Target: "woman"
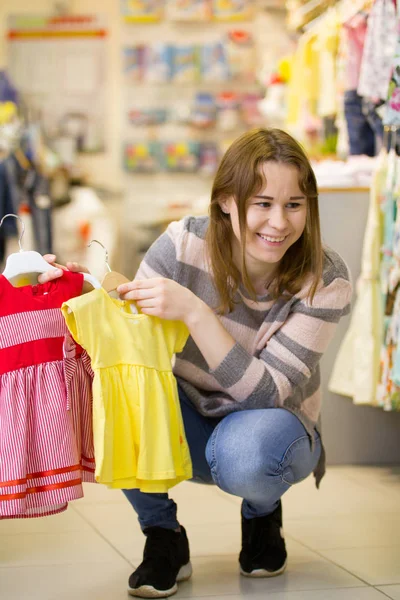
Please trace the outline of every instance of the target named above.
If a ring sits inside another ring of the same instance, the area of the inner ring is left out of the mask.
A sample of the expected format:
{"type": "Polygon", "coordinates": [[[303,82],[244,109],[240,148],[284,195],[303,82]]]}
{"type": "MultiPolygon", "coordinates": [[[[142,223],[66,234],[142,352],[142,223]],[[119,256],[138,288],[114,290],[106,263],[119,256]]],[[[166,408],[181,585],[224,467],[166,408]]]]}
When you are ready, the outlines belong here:
{"type": "MultiPolygon", "coordinates": [[[[318,486],[324,471],[324,453],[320,435],[320,386],[319,363],[341,316],[348,313],[351,293],[348,270],[339,255],[321,245],[316,179],[309,162],[301,147],[289,134],[277,129],[258,129],[242,135],[230,146],[222,160],[213,184],[209,217],[189,218],[172,224],[147,252],[134,281],[121,286],[118,291],[123,299],[135,300],[143,313],[185,322],[190,332],[190,337],[182,353],[177,356],[174,371],[177,378],[185,430],[193,463],[194,480],[218,485],[224,491],[242,498],[242,547],[239,558],[241,574],[251,577],[267,577],[281,574],[285,570],[287,557],[282,530],[281,496],[293,485],[314,472],[318,486]]],[[[177,520],[177,506],[166,494],[146,494],[136,490],[124,490],[137,515],[146,539],[143,562],[129,578],[129,593],[142,597],[166,597],[177,591],[177,583],[191,576],[188,539],[184,528],[177,520]]]]}

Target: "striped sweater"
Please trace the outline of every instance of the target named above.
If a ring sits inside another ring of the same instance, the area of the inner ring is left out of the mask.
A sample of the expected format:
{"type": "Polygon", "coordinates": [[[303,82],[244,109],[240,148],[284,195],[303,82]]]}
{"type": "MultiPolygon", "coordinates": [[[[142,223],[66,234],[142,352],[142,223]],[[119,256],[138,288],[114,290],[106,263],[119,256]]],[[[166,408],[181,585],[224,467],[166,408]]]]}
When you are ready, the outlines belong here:
{"type": "MultiPolygon", "coordinates": [[[[323,275],[311,306],[307,298],[310,282],[295,295],[285,294],[276,301],[267,294],[252,301],[244,288],[238,289],[233,312],[219,317],[224,327],[237,342],[215,370],[211,370],[190,336],[184,349],[176,358],[174,373],[180,385],[200,413],[210,417],[220,417],[237,410],[282,407],[296,414],[307,430],[313,448],[315,427],[320,434],[321,388],[319,362],[341,317],[350,311],[351,285],[347,267],[338,254],[330,249],[325,249],[323,275]]],[[[172,279],[189,289],[211,307],[218,306],[218,299],[205,255],[205,236],[209,221],[208,217],[187,217],[181,221],[171,223],[165,232],[153,244],[142,261],[136,277],[145,278],[160,276],[172,279]]],[[[324,451],[315,474],[318,484],[324,472],[324,451]]]]}

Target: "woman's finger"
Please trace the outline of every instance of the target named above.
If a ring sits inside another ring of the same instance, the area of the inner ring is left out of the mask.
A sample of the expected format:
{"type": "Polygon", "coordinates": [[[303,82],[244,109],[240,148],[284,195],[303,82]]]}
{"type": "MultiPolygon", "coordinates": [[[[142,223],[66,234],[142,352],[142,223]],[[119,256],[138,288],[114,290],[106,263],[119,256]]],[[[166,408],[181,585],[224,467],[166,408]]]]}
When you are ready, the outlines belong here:
{"type": "Polygon", "coordinates": [[[75,262],[67,262],[67,267],[70,271],[74,272],[89,273],[89,271],[86,267],[75,262]]]}
{"type": "Polygon", "coordinates": [[[62,268],[58,268],[54,270],[50,270],[38,276],[38,280],[40,284],[43,284],[56,279],[62,276],[63,272],[62,268]]]}
{"type": "Polygon", "coordinates": [[[120,295],[135,290],[148,290],[153,289],[158,286],[161,278],[151,278],[149,279],[136,279],[130,282],[121,285],[116,289],[120,295]]]}
{"type": "Polygon", "coordinates": [[[153,296],[149,296],[146,298],[142,297],[144,296],[139,296],[137,291],[135,290],[133,291],[129,291],[125,293],[119,293],[120,298],[123,300],[134,300],[136,301],[146,299],[153,296]]]}
{"type": "Polygon", "coordinates": [[[59,264],[55,262],[56,260],[56,256],[53,254],[46,254],[42,256],[49,264],[63,270],[68,270],[66,266],[62,265],[59,264]]]}
{"type": "Polygon", "coordinates": [[[143,308],[153,308],[157,305],[156,304],[154,301],[154,299],[148,299],[146,300],[140,300],[136,301],[137,306],[142,309],[143,308]]]}
{"type": "Polygon", "coordinates": [[[141,312],[146,315],[159,317],[159,309],[155,307],[151,307],[153,308],[145,308],[141,309],[141,312]]]}
{"type": "Polygon", "coordinates": [[[52,254],[46,254],[42,257],[50,264],[51,264],[55,263],[56,259],[56,255],[52,254]]]}

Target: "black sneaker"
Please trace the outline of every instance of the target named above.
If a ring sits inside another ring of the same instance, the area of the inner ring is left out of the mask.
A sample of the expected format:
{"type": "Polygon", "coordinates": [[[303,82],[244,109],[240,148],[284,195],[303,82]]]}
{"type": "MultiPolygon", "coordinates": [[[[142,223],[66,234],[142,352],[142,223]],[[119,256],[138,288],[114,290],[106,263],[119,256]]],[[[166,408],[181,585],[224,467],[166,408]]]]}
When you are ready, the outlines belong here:
{"type": "Polygon", "coordinates": [[[181,526],[180,532],[159,527],[150,527],[145,529],[143,533],[147,536],[142,562],[129,578],[129,594],[144,598],[165,598],[177,592],[177,582],[184,581],[190,578],[192,571],[190,560],[189,546],[185,529],[181,526]]]}
{"type": "Polygon", "coordinates": [[[248,577],[271,577],[281,574],[285,570],[287,563],[287,554],[282,529],[282,512],[281,501],[272,514],[266,516],[247,519],[242,516],[242,549],[239,558],[241,570],[241,574],[248,577]]]}

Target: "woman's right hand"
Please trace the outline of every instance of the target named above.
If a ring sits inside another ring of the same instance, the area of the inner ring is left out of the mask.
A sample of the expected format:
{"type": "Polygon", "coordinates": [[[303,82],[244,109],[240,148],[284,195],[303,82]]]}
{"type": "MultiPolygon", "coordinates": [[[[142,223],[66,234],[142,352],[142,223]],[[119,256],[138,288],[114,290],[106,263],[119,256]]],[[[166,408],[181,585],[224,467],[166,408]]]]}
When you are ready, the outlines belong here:
{"type": "Polygon", "coordinates": [[[56,263],[56,256],[52,254],[47,254],[42,257],[51,265],[58,268],[55,270],[50,270],[38,276],[38,280],[40,284],[46,283],[61,277],[64,270],[68,270],[74,272],[82,272],[89,273],[88,269],[79,264],[75,262],[67,262],[66,266],[62,265],[56,263]]]}

